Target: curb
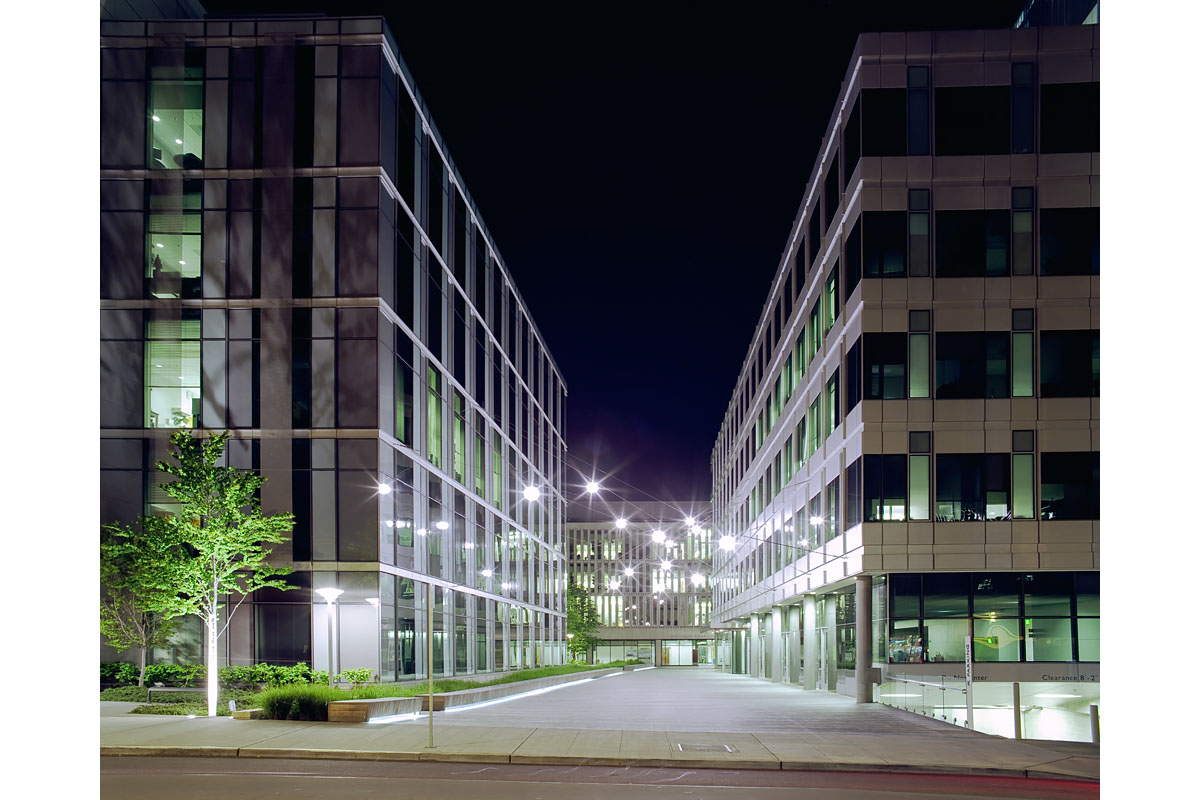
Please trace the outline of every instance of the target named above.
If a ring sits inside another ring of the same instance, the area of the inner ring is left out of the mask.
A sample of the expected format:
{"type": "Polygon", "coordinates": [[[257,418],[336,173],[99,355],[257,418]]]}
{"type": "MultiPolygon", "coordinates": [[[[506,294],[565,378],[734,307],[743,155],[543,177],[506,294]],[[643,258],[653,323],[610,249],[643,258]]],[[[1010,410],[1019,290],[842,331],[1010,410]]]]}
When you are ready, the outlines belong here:
{"type": "Polygon", "coordinates": [[[285,749],[187,746],[100,746],[100,757],[144,756],[183,757],[221,757],[311,759],[359,761],[410,761],[465,763],[504,763],[521,765],[574,766],[651,767],[711,769],[920,773],[995,776],[1047,779],[1075,782],[1099,783],[1099,778],[1058,773],[1039,768],[1021,769],[924,764],[743,760],[635,758],[566,756],[537,756],[438,752],[357,751],[320,749],[285,749]]]}

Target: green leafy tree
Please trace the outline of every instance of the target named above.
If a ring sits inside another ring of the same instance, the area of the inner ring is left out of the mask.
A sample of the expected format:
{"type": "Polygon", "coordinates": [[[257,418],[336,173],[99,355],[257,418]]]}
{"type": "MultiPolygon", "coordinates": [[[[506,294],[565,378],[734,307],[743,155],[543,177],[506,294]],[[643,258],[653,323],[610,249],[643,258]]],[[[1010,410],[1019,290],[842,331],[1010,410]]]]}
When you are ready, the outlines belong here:
{"type": "Polygon", "coordinates": [[[102,528],[100,545],[101,611],[100,628],[109,645],[119,650],[137,648],[140,654],[137,686],[144,686],[148,651],[152,648],[166,644],[176,627],[175,621],[164,614],[149,610],[161,596],[165,577],[161,569],[165,554],[159,539],[140,528],[112,525],[102,528]]]}
{"type": "Polygon", "coordinates": [[[143,517],[140,526],[157,540],[156,548],[161,557],[143,565],[144,579],[156,587],[149,609],[170,618],[191,614],[201,618],[208,638],[208,716],[216,716],[218,684],[217,641],[246,597],[260,588],[290,589],[283,578],[292,568],[269,565],[270,550],[262,545],[286,542],[295,518],[287,512],[263,517],[257,493],[266,479],[252,471],[218,465],[229,435],[223,433],[207,438],[194,438],[188,430],[171,434],[172,461],[157,463],[158,470],[176,479],[161,485],[164,491],[181,506],[176,513],[143,517]],[[222,623],[220,611],[228,608],[222,623]]]}
{"type": "Polygon", "coordinates": [[[572,583],[568,585],[567,612],[568,653],[573,657],[586,653],[601,640],[595,635],[600,625],[600,620],[593,597],[572,583]]]}

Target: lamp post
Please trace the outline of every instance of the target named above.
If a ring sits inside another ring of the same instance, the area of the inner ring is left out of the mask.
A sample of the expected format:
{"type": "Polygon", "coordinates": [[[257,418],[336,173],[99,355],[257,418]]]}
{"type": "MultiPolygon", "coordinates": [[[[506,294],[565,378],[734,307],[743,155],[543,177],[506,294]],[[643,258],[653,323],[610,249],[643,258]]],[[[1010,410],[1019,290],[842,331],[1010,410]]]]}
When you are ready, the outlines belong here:
{"type": "Polygon", "coordinates": [[[335,611],[334,602],[344,591],[340,589],[328,587],[315,590],[317,594],[321,595],[327,604],[328,620],[328,682],[330,687],[334,687],[334,654],[334,617],[335,611]]]}

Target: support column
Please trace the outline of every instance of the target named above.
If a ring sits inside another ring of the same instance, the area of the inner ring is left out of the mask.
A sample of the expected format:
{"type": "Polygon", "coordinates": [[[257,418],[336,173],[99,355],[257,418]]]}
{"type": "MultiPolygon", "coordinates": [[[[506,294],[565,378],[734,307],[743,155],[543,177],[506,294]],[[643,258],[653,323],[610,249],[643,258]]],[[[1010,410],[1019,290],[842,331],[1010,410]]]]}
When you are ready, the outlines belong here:
{"type": "Polygon", "coordinates": [[[779,682],[787,682],[782,673],[784,659],[783,654],[783,637],[782,633],[783,615],[781,608],[771,608],[771,646],[768,652],[772,662],[768,667],[768,672],[772,680],[779,682]]]}
{"type": "Polygon", "coordinates": [[[803,685],[805,690],[814,690],[816,686],[819,654],[819,645],[816,632],[816,599],[814,595],[808,594],[803,596],[803,627],[804,633],[803,656],[803,685]]]}
{"type": "Polygon", "coordinates": [[[872,685],[870,679],[872,663],[871,653],[872,647],[871,581],[870,575],[858,575],[856,579],[855,655],[856,673],[856,703],[872,703],[872,685]]]}
{"type": "Polygon", "coordinates": [[[749,662],[747,666],[747,674],[752,677],[762,677],[761,671],[759,667],[761,644],[759,640],[761,623],[757,614],[751,614],[748,636],[748,644],[747,649],[749,662]]]}

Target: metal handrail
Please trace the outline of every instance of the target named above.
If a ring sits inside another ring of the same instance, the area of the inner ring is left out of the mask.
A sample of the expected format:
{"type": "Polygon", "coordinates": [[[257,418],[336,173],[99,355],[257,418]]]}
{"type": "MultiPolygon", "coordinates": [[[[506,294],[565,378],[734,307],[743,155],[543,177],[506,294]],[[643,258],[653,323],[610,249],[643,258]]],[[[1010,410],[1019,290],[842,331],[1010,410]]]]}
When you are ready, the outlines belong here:
{"type": "Polygon", "coordinates": [[[904,678],[894,677],[889,675],[887,680],[892,681],[908,683],[925,686],[929,686],[943,690],[955,691],[965,693],[966,691],[965,687],[961,688],[948,687],[943,684],[939,684],[904,678]]]}

